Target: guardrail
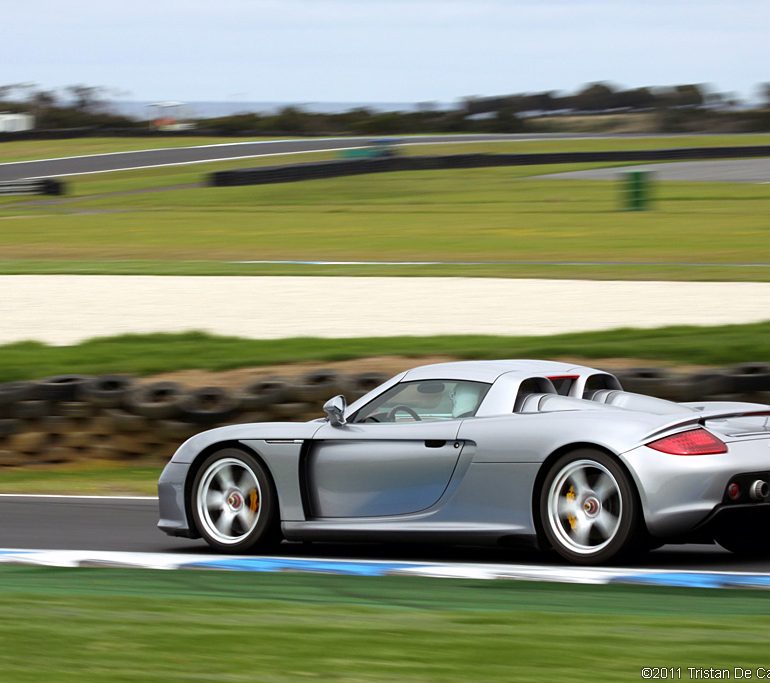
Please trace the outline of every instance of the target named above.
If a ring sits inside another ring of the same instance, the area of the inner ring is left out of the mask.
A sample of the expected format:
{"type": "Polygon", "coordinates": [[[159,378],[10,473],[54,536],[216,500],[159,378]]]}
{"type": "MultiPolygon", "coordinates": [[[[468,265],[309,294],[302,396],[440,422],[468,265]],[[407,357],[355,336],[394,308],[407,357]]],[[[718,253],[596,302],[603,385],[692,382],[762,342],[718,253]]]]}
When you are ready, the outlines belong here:
{"type": "Polygon", "coordinates": [[[648,150],[511,154],[466,154],[439,156],[404,156],[370,159],[348,159],[224,171],[209,174],[207,181],[208,186],[232,186],[286,182],[384,172],[451,169],[507,166],[629,161],[634,162],[770,157],[770,146],[734,146],[730,147],[703,147],[648,150]]]}
{"type": "Polygon", "coordinates": [[[0,181],[0,195],[23,195],[34,194],[57,195],[63,195],[65,191],[64,183],[56,179],[50,178],[44,178],[42,179],[26,179],[7,181],[0,181]]]}

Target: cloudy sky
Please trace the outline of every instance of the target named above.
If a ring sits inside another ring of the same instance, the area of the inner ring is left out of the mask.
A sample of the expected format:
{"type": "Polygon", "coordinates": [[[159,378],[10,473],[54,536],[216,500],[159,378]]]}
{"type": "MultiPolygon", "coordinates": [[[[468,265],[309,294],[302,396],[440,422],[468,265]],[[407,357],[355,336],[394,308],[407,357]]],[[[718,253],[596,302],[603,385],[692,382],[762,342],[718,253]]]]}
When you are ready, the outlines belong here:
{"type": "Polygon", "coordinates": [[[107,86],[124,92],[121,99],[381,102],[452,101],[466,95],[489,95],[550,89],[569,90],[589,81],[608,80],[627,86],[712,82],[717,90],[753,97],[755,84],[770,80],[770,2],[766,0],[137,0],[127,3],[104,0],[37,0],[33,2],[7,2],[0,25],[0,84],[29,81],[51,89],[75,83],[107,86]]]}

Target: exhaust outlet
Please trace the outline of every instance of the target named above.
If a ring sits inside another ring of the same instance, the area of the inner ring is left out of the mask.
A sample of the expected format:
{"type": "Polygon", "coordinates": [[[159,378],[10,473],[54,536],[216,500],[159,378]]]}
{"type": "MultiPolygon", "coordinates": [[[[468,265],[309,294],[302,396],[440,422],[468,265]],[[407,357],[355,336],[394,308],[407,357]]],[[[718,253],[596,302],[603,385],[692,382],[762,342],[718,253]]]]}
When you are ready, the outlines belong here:
{"type": "Polygon", "coordinates": [[[750,485],[749,492],[750,498],[754,500],[762,500],[766,498],[770,495],[770,486],[767,481],[760,480],[756,480],[750,485]]]}

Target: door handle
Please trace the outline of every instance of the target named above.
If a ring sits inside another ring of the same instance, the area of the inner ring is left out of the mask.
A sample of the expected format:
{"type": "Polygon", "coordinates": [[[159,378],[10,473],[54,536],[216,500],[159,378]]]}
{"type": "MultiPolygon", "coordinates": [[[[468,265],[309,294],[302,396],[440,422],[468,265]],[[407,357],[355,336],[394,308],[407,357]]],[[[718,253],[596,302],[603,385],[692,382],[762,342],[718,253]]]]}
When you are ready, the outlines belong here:
{"type": "Polygon", "coordinates": [[[446,440],[426,440],[424,443],[427,448],[442,448],[447,444],[446,440]]]}

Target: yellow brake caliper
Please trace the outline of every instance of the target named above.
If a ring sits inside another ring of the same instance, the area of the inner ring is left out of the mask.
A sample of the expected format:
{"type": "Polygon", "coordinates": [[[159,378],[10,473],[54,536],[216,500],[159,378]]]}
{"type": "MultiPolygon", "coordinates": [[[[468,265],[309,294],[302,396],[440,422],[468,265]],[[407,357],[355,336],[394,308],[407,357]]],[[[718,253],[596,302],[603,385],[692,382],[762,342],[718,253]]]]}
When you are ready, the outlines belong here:
{"type": "MultiPolygon", "coordinates": [[[[571,485],[566,495],[567,501],[574,502],[576,498],[576,494],[574,488],[575,487],[571,485]]],[[[570,525],[571,530],[575,530],[577,523],[577,518],[573,514],[569,514],[567,518],[570,525]]]]}
{"type": "Polygon", "coordinates": [[[258,508],[259,502],[258,495],[256,489],[251,489],[249,496],[249,508],[252,513],[256,513],[258,508]]]}

